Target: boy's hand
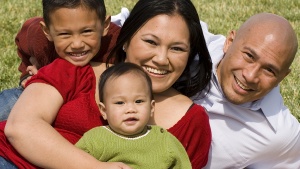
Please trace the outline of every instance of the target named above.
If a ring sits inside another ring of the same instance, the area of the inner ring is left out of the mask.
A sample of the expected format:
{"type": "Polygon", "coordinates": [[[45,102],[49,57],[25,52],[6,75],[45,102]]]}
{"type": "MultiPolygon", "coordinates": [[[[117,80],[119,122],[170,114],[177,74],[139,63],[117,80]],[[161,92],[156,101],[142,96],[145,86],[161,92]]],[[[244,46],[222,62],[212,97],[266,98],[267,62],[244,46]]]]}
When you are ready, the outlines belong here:
{"type": "Polygon", "coordinates": [[[26,70],[28,72],[29,76],[26,78],[22,80],[21,85],[24,89],[25,87],[26,82],[32,77],[30,76],[32,76],[36,74],[37,74],[38,70],[36,66],[34,65],[30,66],[28,66],[26,70]]]}

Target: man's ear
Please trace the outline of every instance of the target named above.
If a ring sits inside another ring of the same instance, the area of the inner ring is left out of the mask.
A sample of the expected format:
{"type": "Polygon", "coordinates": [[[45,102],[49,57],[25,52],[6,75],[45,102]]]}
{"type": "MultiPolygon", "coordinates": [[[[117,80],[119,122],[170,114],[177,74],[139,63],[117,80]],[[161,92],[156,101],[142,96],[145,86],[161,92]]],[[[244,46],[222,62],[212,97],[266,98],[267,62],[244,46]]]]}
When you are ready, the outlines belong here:
{"type": "Polygon", "coordinates": [[[110,26],[111,20],[111,16],[109,15],[107,16],[106,17],[104,23],[103,27],[104,25],[104,27],[102,36],[106,36],[108,32],[110,26]]]}
{"type": "Polygon", "coordinates": [[[97,105],[99,106],[100,112],[104,120],[107,120],[106,110],[105,105],[101,102],[97,105]]]}
{"type": "Polygon", "coordinates": [[[48,27],[46,25],[44,21],[40,21],[40,25],[42,30],[49,41],[53,41],[51,34],[50,36],[50,31],[48,27]]]}
{"type": "Polygon", "coordinates": [[[228,35],[224,44],[223,51],[225,53],[226,53],[228,49],[231,45],[232,44],[234,39],[236,35],[236,31],[235,30],[231,30],[233,31],[230,31],[228,35]]]}

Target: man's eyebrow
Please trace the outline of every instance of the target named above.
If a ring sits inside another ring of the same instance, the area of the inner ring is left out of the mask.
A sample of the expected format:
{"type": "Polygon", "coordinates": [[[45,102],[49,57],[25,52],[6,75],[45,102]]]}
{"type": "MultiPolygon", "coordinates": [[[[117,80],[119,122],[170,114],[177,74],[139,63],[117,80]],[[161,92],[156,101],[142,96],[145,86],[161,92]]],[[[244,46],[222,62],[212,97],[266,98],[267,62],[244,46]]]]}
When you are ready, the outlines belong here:
{"type": "Polygon", "coordinates": [[[256,51],[253,49],[247,46],[244,47],[244,48],[250,51],[251,54],[257,57],[259,57],[256,51]]]}

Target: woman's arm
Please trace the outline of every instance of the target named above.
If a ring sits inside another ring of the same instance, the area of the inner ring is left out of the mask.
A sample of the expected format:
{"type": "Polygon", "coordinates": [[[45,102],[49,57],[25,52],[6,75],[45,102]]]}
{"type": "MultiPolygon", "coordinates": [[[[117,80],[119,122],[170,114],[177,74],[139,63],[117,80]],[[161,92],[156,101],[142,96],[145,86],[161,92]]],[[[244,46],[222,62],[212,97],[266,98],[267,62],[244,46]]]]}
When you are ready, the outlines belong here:
{"type": "Polygon", "coordinates": [[[63,99],[59,92],[53,87],[49,85],[41,83],[33,83],[26,88],[15,105],[8,119],[5,130],[5,134],[10,142],[14,147],[25,159],[38,166],[44,168],[77,168],[81,169],[86,168],[130,168],[121,163],[105,163],[97,160],[85,152],[77,148],[59,134],[51,125],[55,119],[60,108],[63,103],[63,99]]]}

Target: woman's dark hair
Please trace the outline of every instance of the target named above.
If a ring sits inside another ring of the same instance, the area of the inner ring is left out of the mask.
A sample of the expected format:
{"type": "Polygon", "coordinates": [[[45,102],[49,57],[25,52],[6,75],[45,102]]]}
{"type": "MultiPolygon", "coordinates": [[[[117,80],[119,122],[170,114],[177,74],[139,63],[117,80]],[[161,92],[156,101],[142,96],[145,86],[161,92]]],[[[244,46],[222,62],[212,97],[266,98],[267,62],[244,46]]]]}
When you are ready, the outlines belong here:
{"type": "Polygon", "coordinates": [[[71,9],[76,8],[79,6],[83,6],[92,11],[96,11],[97,15],[102,22],[106,21],[105,20],[106,14],[106,10],[104,0],[43,0],[42,2],[43,10],[43,14],[44,22],[48,28],[51,22],[50,19],[50,14],[56,10],[62,8],[67,8],[71,9]]]}
{"type": "Polygon", "coordinates": [[[152,83],[150,78],[146,72],[139,66],[135,64],[127,62],[122,62],[110,67],[109,67],[102,73],[100,77],[99,88],[99,93],[100,101],[103,102],[104,102],[104,88],[108,79],[116,78],[129,73],[133,73],[137,76],[139,76],[145,79],[148,85],[146,87],[148,88],[150,96],[149,96],[152,101],[154,99],[152,89],[152,83]]]}
{"type": "Polygon", "coordinates": [[[126,58],[126,54],[122,49],[124,44],[128,42],[128,44],[137,31],[149,20],[155,16],[164,14],[169,16],[177,14],[181,16],[185,21],[188,27],[190,36],[190,47],[191,51],[188,60],[187,65],[183,73],[177,81],[173,85],[174,88],[183,94],[189,97],[194,95],[198,92],[202,91],[209,83],[211,77],[211,73],[212,65],[211,60],[206,44],[200,23],[200,20],[197,12],[193,4],[190,0],[139,0],[132,10],[129,16],[124,23],[122,27],[114,49],[111,52],[108,58],[107,62],[115,63],[124,62],[126,58]],[[199,57],[199,60],[194,58],[199,57]]]}

